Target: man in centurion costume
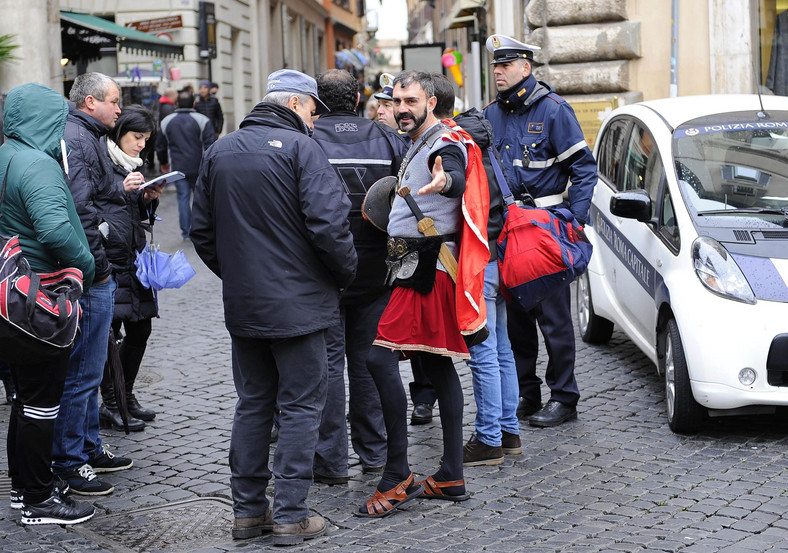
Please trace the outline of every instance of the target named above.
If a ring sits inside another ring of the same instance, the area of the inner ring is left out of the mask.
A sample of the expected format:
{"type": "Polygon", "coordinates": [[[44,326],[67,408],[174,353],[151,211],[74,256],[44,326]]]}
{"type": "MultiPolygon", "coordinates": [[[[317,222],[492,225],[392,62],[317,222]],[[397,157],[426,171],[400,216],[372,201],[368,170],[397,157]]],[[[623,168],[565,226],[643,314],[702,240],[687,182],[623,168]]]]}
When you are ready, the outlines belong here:
{"type": "Polygon", "coordinates": [[[463,478],[462,439],[463,394],[452,358],[469,359],[467,343],[485,328],[486,314],[482,293],[484,272],[489,256],[486,230],[489,196],[478,148],[437,120],[433,113],[436,102],[433,79],[428,73],[409,71],[395,78],[393,92],[395,115],[401,130],[407,132],[412,143],[393,186],[396,193],[387,217],[375,221],[374,190],[385,183],[378,182],[367,195],[364,210],[373,222],[387,229],[389,236],[389,283],[395,287],[378,326],[378,333],[368,357],[368,366],[380,394],[388,438],[388,455],[384,473],[373,496],[358,511],[359,516],[384,517],[416,497],[461,501],[469,498],[463,478]],[[421,482],[415,482],[407,459],[407,402],[398,367],[399,359],[403,356],[421,355],[424,369],[437,390],[444,441],[443,459],[437,472],[421,482]]]}

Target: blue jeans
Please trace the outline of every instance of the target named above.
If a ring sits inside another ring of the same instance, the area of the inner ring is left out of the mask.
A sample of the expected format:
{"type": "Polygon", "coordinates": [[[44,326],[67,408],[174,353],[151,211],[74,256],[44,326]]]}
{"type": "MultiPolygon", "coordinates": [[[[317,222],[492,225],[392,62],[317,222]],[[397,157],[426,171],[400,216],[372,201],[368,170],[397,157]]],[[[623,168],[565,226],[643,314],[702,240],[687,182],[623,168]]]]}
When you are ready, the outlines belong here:
{"type": "Polygon", "coordinates": [[[179,215],[179,224],[181,231],[182,238],[189,238],[190,232],[192,217],[192,195],[196,182],[196,175],[192,176],[190,175],[185,178],[175,181],[179,215]]]}
{"type": "Polygon", "coordinates": [[[484,294],[487,310],[487,326],[490,334],[484,342],[470,348],[471,358],[468,363],[472,370],[474,396],[477,406],[475,425],[477,440],[491,446],[501,446],[502,430],[519,435],[519,424],[516,414],[519,392],[516,368],[507,329],[506,301],[500,293],[499,269],[496,260],[489,263],[485,270],[484,294]]]}
{"type": "Polygon", "coordinates": [[[116,284],[111,276],[105,283],[94,283],[80,301],[82,308],[81,332],[70,355],[59,413],[56,420],[52,456],[54,473],[63,473],[77,469],[102,452],[99,434],[98,395],[107,356],[109,331],[113,315],[116,284]]]}

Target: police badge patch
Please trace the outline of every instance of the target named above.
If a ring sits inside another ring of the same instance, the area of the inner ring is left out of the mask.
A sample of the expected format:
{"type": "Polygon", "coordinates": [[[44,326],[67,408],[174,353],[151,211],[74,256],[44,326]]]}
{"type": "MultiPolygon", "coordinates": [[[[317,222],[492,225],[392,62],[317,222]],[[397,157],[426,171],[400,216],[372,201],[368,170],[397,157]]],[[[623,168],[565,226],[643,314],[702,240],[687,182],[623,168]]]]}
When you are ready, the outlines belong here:
{"type": "Polygon", "coordinates": [[[544,128],[544,123],[542,122],[529,122],[527,130],[528,133],[533,133],[538,134],[543,132],[544,128]]]}

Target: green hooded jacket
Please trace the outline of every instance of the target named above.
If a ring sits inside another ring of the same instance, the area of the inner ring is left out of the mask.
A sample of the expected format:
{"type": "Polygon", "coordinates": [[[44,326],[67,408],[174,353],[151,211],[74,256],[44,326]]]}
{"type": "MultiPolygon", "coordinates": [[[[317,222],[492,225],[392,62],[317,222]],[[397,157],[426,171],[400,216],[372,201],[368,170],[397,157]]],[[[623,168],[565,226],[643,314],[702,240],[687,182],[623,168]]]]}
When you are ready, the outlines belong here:
{"type": "Polygon", "coordinates": [[[5,101],[3,131],[7,139],[0,149],[0,185],[8,172],[4,201],[0,207],[0,234],[7,236],[18,235],[23,254],[35,272],[45,273],[68,267],[76,267],[83,272],[83,287],[86,291],[94,279],[95,263],[60,164],[61,154],[60,140],[63,136],[69,107],[62,95],[41,84],[29,83],[14,88],[9,93],[5,101]]]}

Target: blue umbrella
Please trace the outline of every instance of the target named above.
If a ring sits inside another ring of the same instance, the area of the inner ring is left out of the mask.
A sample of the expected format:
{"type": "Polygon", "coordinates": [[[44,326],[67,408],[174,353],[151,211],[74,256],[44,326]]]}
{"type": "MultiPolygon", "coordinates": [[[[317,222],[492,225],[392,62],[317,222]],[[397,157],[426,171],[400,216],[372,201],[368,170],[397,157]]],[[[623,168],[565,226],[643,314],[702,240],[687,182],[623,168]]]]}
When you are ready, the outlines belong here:
{"type": "Polygon", "coordinates": [[[135,262],[137,269],[136,276],[145,287],[160,290],[166,288],[179,288],[191,279],[196,273],[185,257],[184,253],[180,250],[174,254],[169,254],[159,251],[159,247],[149,243],[142,251],[138,252],[135,262]]]}

